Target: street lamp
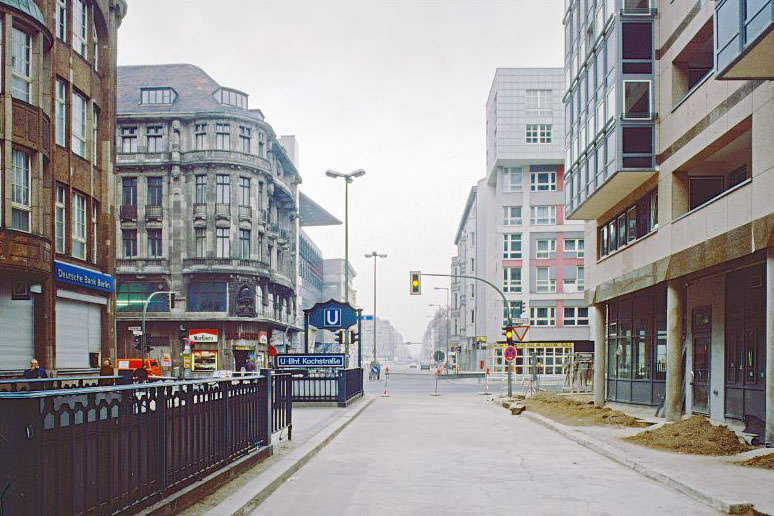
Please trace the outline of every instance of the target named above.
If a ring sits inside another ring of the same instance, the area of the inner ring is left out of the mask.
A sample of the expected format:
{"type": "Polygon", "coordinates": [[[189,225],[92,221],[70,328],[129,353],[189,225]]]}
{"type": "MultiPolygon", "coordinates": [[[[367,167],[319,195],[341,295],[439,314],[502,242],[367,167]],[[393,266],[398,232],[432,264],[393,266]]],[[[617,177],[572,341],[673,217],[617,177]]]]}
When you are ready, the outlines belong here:
{"type": "Polygon", "coordinates": [[[374,284],[373,316],[373,361],[376,361],[376,316],[377,294],[377,284],[376,280],[377,276],[377,258],[385,258],[388,256],[385,254],[380,254],[373,250],[370,254],[366,254],[364,258],[373,258],[374,270],[373,278],[374,284]]]}
{"type": "MultiPolygon", "coordinates": [[[[434,341],[434,345],[433,360],[436,360],[435,356],[435,352],[437,348],[436,344],[438,339],[435,339],[434,341]]],[[[439,304],[429,304],[429,306],[434,307],[436,307],[440,309],[444,307],[443,306],[439,304]]]]}
{"type": "Polygon", "coordinates": [[[446,350],[447,362],[448,364],[449,351],[450,329],[450,289],[447,287],[434,287],[435,290],[445,290],[447,295],[446,314],[446,350]]]}
{"type": "Polygon", "coordinates": [[[345,181],[345,232],[344,285],[344,302],[349,304],[348,292],[349,288],[348,283],[348,270],[349,266],[348,257],[348,185],[354,181],[354,178],[360,177],[365,174],[365,170],[361,169],[358,169],[348,174],[344,174],[331,170],[326,170],[325,175],[332,178],[343,178],[345,181]]]}

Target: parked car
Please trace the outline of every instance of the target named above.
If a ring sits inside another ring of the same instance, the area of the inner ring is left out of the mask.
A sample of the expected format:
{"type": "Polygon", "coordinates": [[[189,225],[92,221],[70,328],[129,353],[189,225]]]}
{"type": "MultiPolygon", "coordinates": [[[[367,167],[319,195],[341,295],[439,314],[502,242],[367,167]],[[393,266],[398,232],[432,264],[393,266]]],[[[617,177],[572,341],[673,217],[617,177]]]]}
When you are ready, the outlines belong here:
{"type": "Polygon", "coordinates": [[[422,362],[420,365],[420,370],[430,370],[430,363],[428,362],[422,362]]]}
{"type": "Polygon", "coordinates": [[[416,363],[412,363],[409,365],[409,369],[417,369],[418,367],[416,363]]]}

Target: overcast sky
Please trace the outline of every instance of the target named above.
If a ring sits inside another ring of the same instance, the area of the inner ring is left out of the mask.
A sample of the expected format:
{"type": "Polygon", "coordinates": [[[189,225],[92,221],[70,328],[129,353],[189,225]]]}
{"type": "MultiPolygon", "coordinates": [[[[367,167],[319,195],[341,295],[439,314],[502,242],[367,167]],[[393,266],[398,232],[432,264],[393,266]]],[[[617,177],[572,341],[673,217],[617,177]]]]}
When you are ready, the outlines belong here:
{"type": "MultiPolygon", "coordinates": [[[[563,66],[562,0],[458,0],[436,1],[408,0],[128,0],[129,11],[119,30],[118,64],[195,63],[222,85],[248,92],[250,108],[260,108],[278,134],[296,134],[300,147],[301,189],[343,221],[344,183],[324,176],[327,168],[345,172],[363,167],[368,173],[350,186],[350,259],[357,271],[358,304],[371,314],[373,302],[373,265],[363,255],[373,250],[390,255],[379,262],[378,315],[390,320],[409,342],[420,340],[433,309],[429,303],[445,303],[446,293],[431,287],[450,285],[445,278],[424,278],[422,296],[408,296],[408,271],[448,273],[454,237],[470,187],[485,174],[485,104],[496,67],[563,66]]],[[[326,258],[343,256],[343,226],[307,230],[326,258]]]]}

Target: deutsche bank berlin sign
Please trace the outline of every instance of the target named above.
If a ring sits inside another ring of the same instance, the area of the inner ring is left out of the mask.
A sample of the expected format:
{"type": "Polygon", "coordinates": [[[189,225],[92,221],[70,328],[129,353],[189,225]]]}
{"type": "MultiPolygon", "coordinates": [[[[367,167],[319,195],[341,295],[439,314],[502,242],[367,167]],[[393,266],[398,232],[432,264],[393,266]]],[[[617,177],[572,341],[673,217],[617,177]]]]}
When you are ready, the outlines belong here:
{"type": "Polygon", "coordinates": [[[275,363],[278,368],[344,368],[344,354],[277,354],[275,363]]]}
{"type": "Polygon", "coordinates": [[[58,261],[54,261],[54,270],[55,280],[74,285],[105,292],[113,292],[114,288],[114,280],[112,276],[96,271],[58,261]]]}

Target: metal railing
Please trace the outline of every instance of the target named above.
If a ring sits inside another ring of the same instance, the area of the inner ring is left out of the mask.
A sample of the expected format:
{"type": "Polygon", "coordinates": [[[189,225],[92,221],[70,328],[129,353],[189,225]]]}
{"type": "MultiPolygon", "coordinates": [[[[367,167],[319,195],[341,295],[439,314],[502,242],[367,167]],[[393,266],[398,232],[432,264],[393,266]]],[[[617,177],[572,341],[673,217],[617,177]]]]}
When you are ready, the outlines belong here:
{"type": "Polygon", "coordinates": [[[280,373],[272,375],[272,432],[278,432],[286,428],[288,429],[288,440],[292,439],[292,387],[293,389],[292,375],[280,373]]]}
{"type": "Polygon", "coordinates": [[[193,205],[193,213],[194,217],[206,217],[207,213],[207,206],[209,205],[202,203],[196,203],[194,204],[193,205]]]}
{"type": "MultiPolygon", "coordinates": [[[[0,393],[0,419],[3,423],[3,441],[0,445],[0,492],[4,492],[3,509],[6,514],[22,515],[53,514],[111,514],[122,511],[137,511],[270,442],[270,432],[276,426],[268,421],[270,415],[267,376],[254,375],[237,378],[183,381],[28,392],[0,393]]],[[[279,385],[272,403],[280,409],[290,403],[281,379],[272,385],[279,385]]],[[[288,409],[282,424],[290,425],[291,413],[288,409]]]]}
{"type": "Polygon", "coordinates": [[[146,220],[161,220],[163,217],[163,206],[156,204],[145,204],[145,216],[146,220]]]}
{"type": "Polygon", "coordinates": [[[121,380],[122,376],[91,376],[80,376],[24,379],[0,379],[0,392],[18,392],[70,388],[80,388],[105,384],[109,385],[121,380]]]}
{"type": "Polygon", "coordinates": [[[216,217],[230,217],[230,212],[231,206],[228,204],[217,203],[215,206],[215,213],[216,217]]]}
{"type": "Polygon", "coordinates": [[[335,376],[323,376],[319,377],[309,376],[292,376],[292,398],[294,402],[334,402],[343,405],[363,393],[363,372],[362,368],[338,370],[335,376]]]}
{"type": "Polygon", "coordinates": [[[239,208],[239,217],[242,219],[250,219],[252,216],[252,208],[249,206],[244,206],[240,205],[239,208]]]}
{"type": "Polygon", "coordinates": [[[354,368],[352,369],[339,370],[339,404],[345,404],[352,399],[363,394],[363,368],[354,368]]]}
{"type": "Polygon", "coordinates": [[[137,205],[120,205],[120,220],[136,220],[137,216],[137,205]]]}

